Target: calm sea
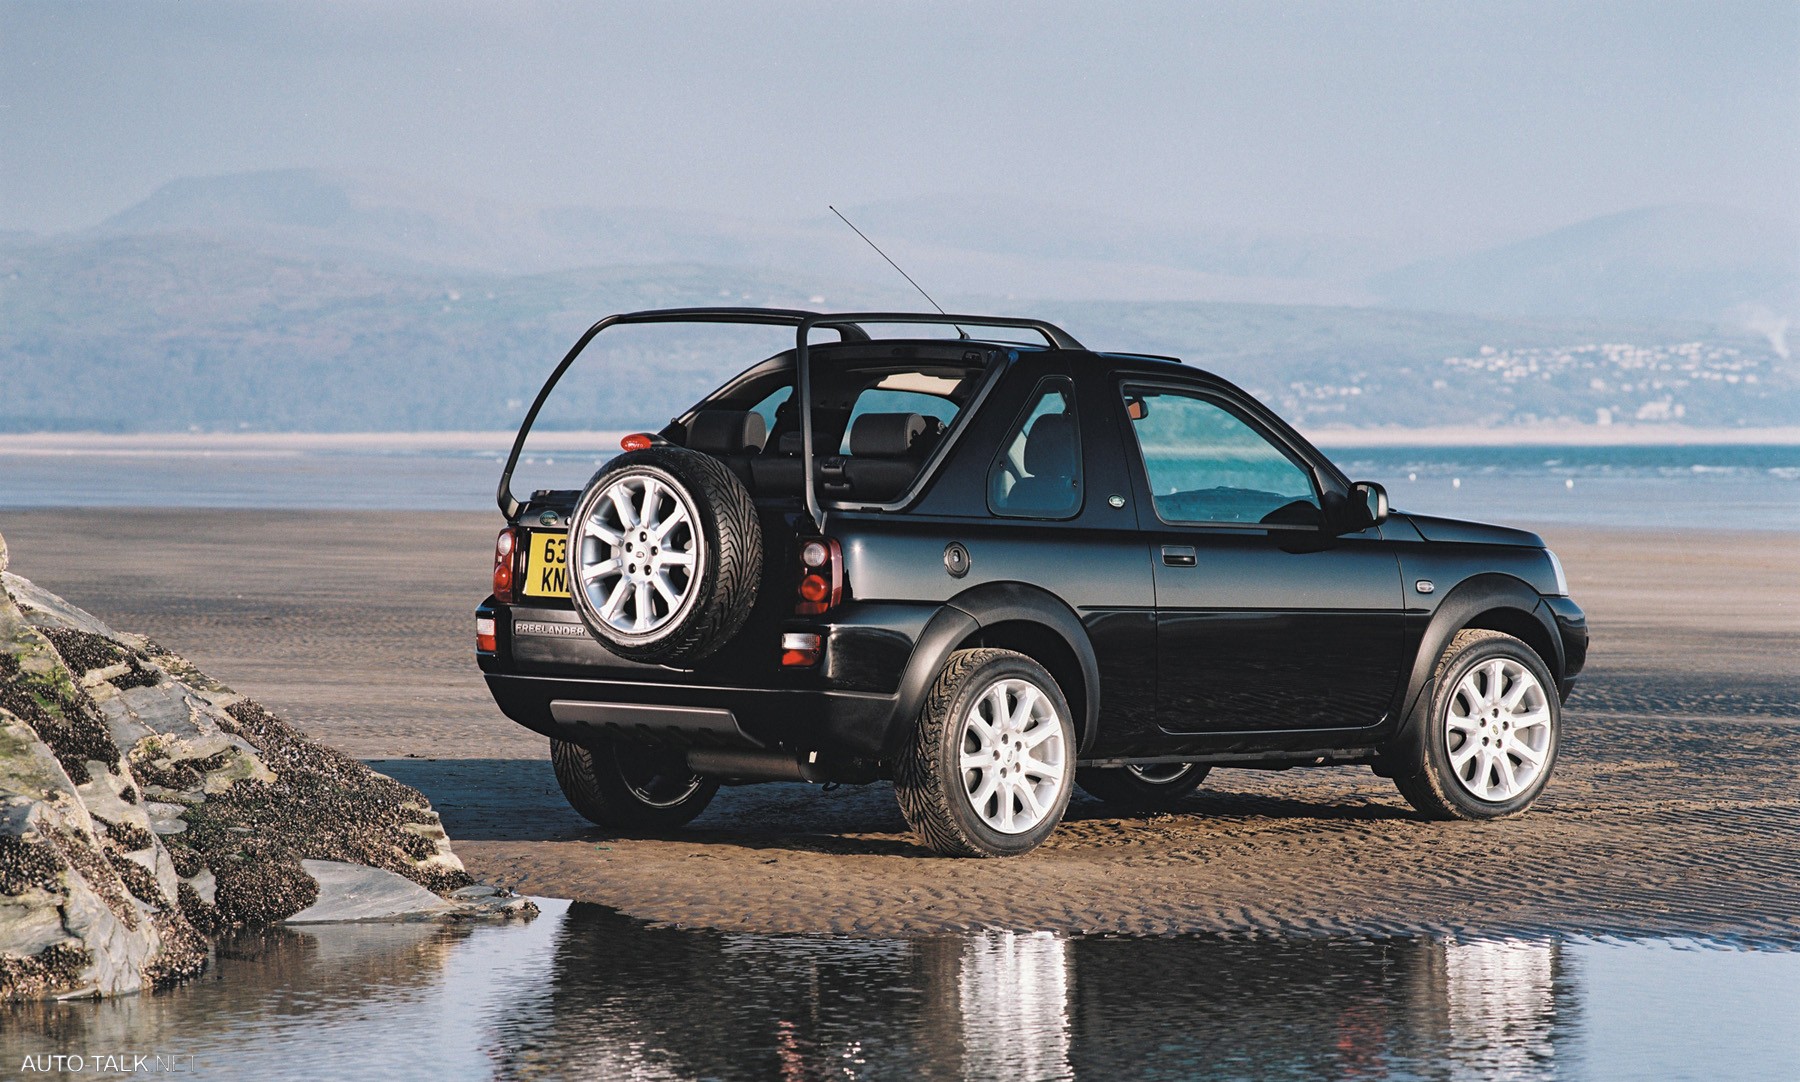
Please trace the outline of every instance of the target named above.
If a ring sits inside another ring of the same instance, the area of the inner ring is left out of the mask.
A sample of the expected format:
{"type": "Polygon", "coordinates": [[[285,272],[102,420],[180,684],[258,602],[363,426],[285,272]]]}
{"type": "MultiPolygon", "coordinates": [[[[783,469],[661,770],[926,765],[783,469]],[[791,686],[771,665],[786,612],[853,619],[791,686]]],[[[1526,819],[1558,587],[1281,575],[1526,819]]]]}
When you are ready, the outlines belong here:
{"type": "MultiPolygon", "coordinates": [[[[1688,445],[1678,446],[1382,447],[1337,450],[1332,456],[1352,477],[1382,482],[1399,509],[1491,521],[1662,527],[1710,527],[1800,530],[1800,445],[1688,445]]],[[[483,510],[495,507],[493,494],[503,455],[502,450],[413,452],[350,449],[322,451],[100,452],[0,453],[0,508],[98,506],[483,510]]],[[[521,466],[521,489],[538,485],[578,487],[607,455],[590,452],[539,458],[521,466]]]]}

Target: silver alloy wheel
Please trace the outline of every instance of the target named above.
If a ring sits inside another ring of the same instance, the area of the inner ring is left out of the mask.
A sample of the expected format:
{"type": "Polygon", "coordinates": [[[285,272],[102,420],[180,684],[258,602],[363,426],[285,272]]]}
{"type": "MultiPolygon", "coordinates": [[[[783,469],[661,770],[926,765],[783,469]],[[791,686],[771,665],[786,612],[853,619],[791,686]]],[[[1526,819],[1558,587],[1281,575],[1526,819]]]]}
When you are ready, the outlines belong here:
{"type": "Polygon", "coordinates": [[[1194,763],[1168,763],[1143,765],[1127,764],[1125,769],[1140,780],[1151,784],[1162,785],[1171,784],[1185,778],[1194,767],[1194,763]]]}
{"type": "Polygon", "coordinates": [[[1071,774],[1071,763],[1063,734],[1062,722],[1051,699],[1029,680],[1007,677],[993,682],[978,696],[962,722],[960,766],[964,794],[984,824],[1005,835],[1029,832],[1057,809],[1071,774]]]}
{"type": "Polygon", "coordinates": [[[1444,711],[1444,739],[1452,772],[1465,790],[1481,800],[1498,803],[1511,800],[1530,788],[1539,779],[1551,751],[1552,733],[1550,707],[1544,687],[1529,667],[1509,658],[1492,658],[1470,669],[1457,684],[1444,711]]]}
{"type": "Polygon", "coordinates": [[[598,619],[622,634],[640,637],[658,632],[684,610],[700,577],[701,554],[696,512],[684,491],[649,472],[622,474],[584,508],[585,515],[576,523],[575,582],[598,619]]]}

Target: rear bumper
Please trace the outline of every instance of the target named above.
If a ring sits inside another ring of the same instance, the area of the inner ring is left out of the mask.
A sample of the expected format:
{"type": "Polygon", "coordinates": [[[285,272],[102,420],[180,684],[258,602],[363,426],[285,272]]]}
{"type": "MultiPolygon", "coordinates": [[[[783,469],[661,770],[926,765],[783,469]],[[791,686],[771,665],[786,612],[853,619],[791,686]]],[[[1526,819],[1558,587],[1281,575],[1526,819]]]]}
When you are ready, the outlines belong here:
{"type": "Polygon", "coordinates": [[[877,758],[882,753],[897,711],[898,695],[833,690],[767,689],[591,679],[488,671],[485,676],[497,704],[510,719],[547,737],[581,743],[606,735],[627,735],[636,739],[689,747],[764,749],[802,753],[819,752],[836,757],[877,758]]]}

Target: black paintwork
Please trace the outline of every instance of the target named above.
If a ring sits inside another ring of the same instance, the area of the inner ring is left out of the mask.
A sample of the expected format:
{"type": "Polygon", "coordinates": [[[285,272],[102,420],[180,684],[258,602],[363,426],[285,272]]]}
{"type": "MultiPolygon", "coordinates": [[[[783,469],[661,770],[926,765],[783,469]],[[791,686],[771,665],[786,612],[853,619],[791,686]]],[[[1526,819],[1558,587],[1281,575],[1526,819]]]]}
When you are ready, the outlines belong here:
{"type": "MultiPolygon", "coordinates": [[[[760,606],[734,644],[690,670],[621,661],[586,635],[515,634],[517,624],[581,626],[566,600],[486,601],[480,612],[497,618],[498,651],[477,656],[495,697],[507,715],[540,733],[580,741],[590,730],[551,716],[553,699],[731,709],[739,721],[735,742],[817,758],[823,772],[856,778],[883,771],[949,653],[976,644],[1027,651],[1053,672],[1075,710],[1083,762],[1199,760],[1276,767],[1324,762],[1374,762],[1416,722],[1435,659],[1459,629],[1484,626],[1519,636],[1542,655],[1565,698],[1586,657],[1587,631],[1581,608],[1558,592],[1550,557],[1534,533],[1396,511],[1379,525],[1359,519],[1350,479],[1283,421],[1231,383],[1164,358],[1088,352],[1047,323],[1012,321],[1045,337],[1044,348],[982,342],[867,340],[861,325],[893,319],[720,309],[707,318],[835,328],[845,341],[789,352],[751,367],[694,408],[744,408],[809,366],[829,389],[833,365],[875,363],[881,358],[942,357],[983,371],[974,394],[911,490],[889,505],[834,503],[825,491],[758,494],[768,554],[760,606]],[[1157,515],[1121,395],[1121,383],[1203,391],[1236,411],[1312,475],[1323,521],[1312,524],[1166,524],[1157,515]],[[993,516],[988,509],[987,470],[1043,378],[1056,374],[1074,381],[1082,473],[1080,511],[1055,521],[993,516]],[[798,539],[816,525],[841,544],[849,600],[821,618],[791,615],[798,539]],[[778,662],[782,631],[815,631],[825,638],[824,658],[811,669],[783,669],[778,662]],[[967,550],[967,571],[951,575],[943,555],[952,542],[967,550]]],[[[546,507],[567,512],[575,493],[540,493],[522,504],[501,485],[509,522],[530,529],[546,507]]],[[[848,407],[821,416],[821,443],[835,445],[848,407]]],[[[672,322],[684,313],[639,313],[609,322],[672,322]]],[[[644,739],[691,740],[672,729],[636,731],[644,739]]],[[[662,431],[678,443],[692,410],[662,431]]]]}

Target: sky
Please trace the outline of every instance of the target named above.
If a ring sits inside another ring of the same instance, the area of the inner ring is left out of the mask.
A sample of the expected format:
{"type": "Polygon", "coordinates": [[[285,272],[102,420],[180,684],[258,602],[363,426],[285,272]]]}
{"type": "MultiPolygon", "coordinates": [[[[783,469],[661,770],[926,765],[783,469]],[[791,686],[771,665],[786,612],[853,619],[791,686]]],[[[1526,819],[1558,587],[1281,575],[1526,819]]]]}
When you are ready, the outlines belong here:
{"type": "Polygon", "coordinates": [[[1409,238],[1428,249],[1500,243],[1615,210],[1674,202],[1715,203],[1800,218],[1800,3],[1029,3],[454,3],[0,3],[0,228],[51,232],[94,224],[176,177],[302,166],[395,172],[523,205],[655,206],[776,220],[818,215],[824,205],[952,195],[1008,196],[1144,219],[1169,219],[1285,234],[1409,238]]]}

